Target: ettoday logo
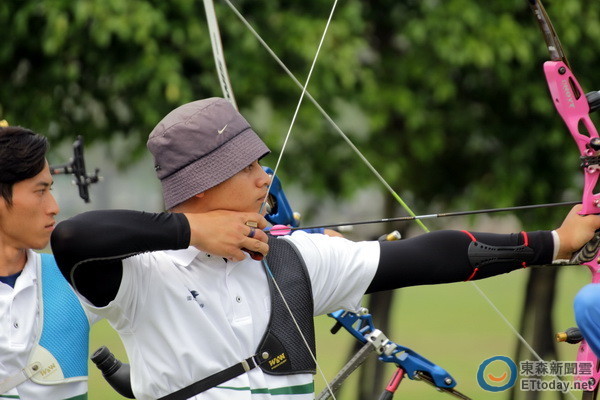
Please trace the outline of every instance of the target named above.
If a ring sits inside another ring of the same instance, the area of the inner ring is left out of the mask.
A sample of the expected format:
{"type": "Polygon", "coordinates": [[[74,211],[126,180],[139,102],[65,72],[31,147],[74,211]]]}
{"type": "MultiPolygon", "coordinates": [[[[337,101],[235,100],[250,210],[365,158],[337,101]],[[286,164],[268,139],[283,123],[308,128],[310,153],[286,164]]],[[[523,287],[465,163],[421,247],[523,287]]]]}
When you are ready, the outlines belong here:
{"type": "Polygon", "coordinates": [[[503,356],[494,356],[483,361],[480,365],[477,372],[477,380],[480,387],[487,391],[494,392],[504,391],[513,387],[518,377],[518,372],[516,364],[509,357],[503,356]]]}
{"type": "Polygon", "coordinates": [[[592,375],[592,363],[585,361],[580,362],[572,361],[534,361],[528,360],[520,361],[518,370],[516,363],[508,357],[499,355],[484,360],[480,365],[477,372],[477,382],[482,389],[492,392],[500,392],[512,388],[520,377],[518,389],[522,391],[559,391],[565,393],[575,390],[589,390],[589,379],[592,375]]]}

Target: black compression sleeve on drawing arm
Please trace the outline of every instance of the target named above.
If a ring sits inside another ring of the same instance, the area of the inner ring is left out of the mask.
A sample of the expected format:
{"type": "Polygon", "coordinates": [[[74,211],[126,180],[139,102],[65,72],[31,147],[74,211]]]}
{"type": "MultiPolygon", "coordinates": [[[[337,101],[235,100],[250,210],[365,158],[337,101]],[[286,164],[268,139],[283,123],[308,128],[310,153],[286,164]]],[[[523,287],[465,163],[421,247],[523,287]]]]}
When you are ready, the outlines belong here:
{"type": "Polygon", "coordinates": [[[380,246],[381,252],[377,272],[367,291],[369,293],[409,286],[455,282],[473,279],[480,279],[508,272],[524,267],[523,261],[528,265],[542,265],[551,263],[554,249],[554,242],[550,231],[541,231],[513,234],[469,233],[461,231],[439,231],[404,240],[381,242],[380,246]],[[475,255],[473,247],[479,250],[488,246],[488,258],[482,251],[475,255]],[[480,246],[473,245],[474,241],[469,235],[473,236],[480,246]]]}
{"type": "Polygon", "coordinates": [[[95,306],[106,306],[116,295],[122,278],[122,265],[121,260],[139,253],[171,249],[181,249],[189,246],[190,234],[189,224],[185,215],[177,213],[152,213],[124,210],[104,210],[87,212],[59,223],[52,234],[51,246],[59,268],[68,281],[95,306]]]}

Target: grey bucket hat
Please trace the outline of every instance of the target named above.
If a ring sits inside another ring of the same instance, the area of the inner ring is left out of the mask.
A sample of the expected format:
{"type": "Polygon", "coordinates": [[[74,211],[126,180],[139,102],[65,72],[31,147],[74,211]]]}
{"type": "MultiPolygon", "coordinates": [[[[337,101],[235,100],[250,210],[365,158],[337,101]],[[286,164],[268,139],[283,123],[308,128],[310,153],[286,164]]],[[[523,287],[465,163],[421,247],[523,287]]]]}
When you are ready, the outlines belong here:
{"type": "Polygon", "coordinates": [[[228,179],[256,160],[261,158],[270,152],[268,148],[253,130],[244,118],[227,100],[219,98],[210,98],[189,103],[179,107],[169,113],[152,131],[146,145],[154,157],[157,175],[162,184],[165,207],[168,210],[190,198],[228,179]]]}

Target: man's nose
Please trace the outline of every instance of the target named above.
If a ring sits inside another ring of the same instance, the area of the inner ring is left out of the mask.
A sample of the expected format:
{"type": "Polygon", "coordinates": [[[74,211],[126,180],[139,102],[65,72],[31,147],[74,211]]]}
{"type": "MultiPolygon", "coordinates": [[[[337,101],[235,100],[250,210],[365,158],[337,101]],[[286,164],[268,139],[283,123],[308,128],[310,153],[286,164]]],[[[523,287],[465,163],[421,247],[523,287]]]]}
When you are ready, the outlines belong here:
{"type": "Polygon", "coordinates": [[[48,213],[52,215],[56,215],[60,212],[60,208],[54,196],[50,193],[50,199],[48,207],[48,213]]]}

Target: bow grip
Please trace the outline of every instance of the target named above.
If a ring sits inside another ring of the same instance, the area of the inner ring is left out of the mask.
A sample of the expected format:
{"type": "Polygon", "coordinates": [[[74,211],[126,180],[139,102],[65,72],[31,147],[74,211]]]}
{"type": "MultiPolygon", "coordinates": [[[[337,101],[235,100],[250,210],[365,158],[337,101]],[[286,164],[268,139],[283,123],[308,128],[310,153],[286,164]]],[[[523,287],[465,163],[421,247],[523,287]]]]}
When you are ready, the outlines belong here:
{"type": "Polygon", "coordinates": [[[596,231],[594,237],[579,250],[574,254],[570,261],[570,264],[575,265],[582,265],[591,261],[595,258],[598,253],[598,249],[600,246],[600,231],[596,231]]]}

